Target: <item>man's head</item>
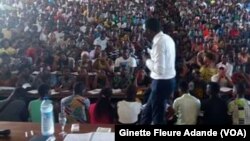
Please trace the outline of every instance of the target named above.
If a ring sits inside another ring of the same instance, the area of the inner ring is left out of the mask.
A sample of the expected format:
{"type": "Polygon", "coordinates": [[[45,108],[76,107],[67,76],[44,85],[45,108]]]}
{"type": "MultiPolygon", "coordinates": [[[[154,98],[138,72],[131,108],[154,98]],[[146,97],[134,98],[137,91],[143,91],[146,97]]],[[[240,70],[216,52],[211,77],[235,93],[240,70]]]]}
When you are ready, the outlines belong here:
{"type": "Polygon", "coordinates": [[[220,87],[218,83],[214,82],[209,82],[207,86],[206,91],[208,95],[214,97],[218,96],[218,94],[220,91],[220,87]]]}
{"type": "Polygon", "coordinates": [[[102,31],[100,37],[101,40],[104,40],[106,37],[106,32],[104,31],[102,31]]]}
{"type": "Polygon", "coordinates": [[[74,94],[77,95],[82,95],[85,90],[85,86],[84,83],[80,82],[77,82],[74,86],[74,94]]]}
{"type": "Polygon", "coordinates": [[[240,82],[240,83],[235,84],[233,88],[233,93],[237,95],[238,95],[239,99],[240,98],[244,97],[246,87],[244,83],[240,82]]]}
{"type": "Polygon", "coordinates": [[[179,91],[183,94],[188,92],[189,88],[189,86],[187,82],[185,81],[181,81],[179,85],[179,91]]]}
{"type": "Polygon", "coordinates": [[[100,54],[101,50],[101,46],[100,45],[96,45],[95,48],[95,52],[96,54],[100,54]]]}
{"type": "Polygon", "coordinates": [[[224,54],[223,56],[222,54],[221,60],[223,64],[226,64],[227,63],[229,59],[228,55],[224,54]]]}
{"type": "Polygon", "coordinates": [[[145,24],[146,31],[145,31],[144,35],[148,40],[152,41],[155,35],[161,31],[161,26],[159,20],[158,20],[155,18],[151,18],[147,20],[145,24]]]}
{"type": "Polygon", "coordinates": [[[204,61],[206,65],[208,65],[214,61],[214,54],[213,54],[209,52],[207,52],[206,54],[205,52],[204,61]]]}
{"type": "Polygon", "coordinates": [[[226,66],[224,65],[220,65],[218,69],[220,69],[218,71],[220,75],[225,76],[226,72],[226,66]]]}
{"type": "Polygon", "coordinates": [[[41,99],[42,99],[47,96],[49,95],[49,91],[50,89],[49,85],[45,84],[41,84],[38,89],[38,93],[41,99]]]}
{"type": "Polygon", "coordinates": [[[129,58],[130,52],[129,48],[125,47],[126,48],[123,48],[122,52],[122,56],[125,60],[129,58]]]}

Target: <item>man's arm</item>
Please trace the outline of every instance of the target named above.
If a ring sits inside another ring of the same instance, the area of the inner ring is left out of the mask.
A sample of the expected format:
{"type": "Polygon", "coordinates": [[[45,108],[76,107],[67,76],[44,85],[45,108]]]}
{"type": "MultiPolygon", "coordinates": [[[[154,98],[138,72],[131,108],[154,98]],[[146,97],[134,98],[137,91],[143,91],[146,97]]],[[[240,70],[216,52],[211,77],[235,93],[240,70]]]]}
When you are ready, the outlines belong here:
{"type": "Polygon", "coordinates": [[[156,53],[154,57],[156,58],[154,62],[152,59],[147,59],[146,64],[146,65],[149,69],[150,71],[159,74],[157,75],[161,75],[164,74],[165,70],[165,49],[164,42],[162,45],[162,42],[158,42],[156,45],[156,53]]]}

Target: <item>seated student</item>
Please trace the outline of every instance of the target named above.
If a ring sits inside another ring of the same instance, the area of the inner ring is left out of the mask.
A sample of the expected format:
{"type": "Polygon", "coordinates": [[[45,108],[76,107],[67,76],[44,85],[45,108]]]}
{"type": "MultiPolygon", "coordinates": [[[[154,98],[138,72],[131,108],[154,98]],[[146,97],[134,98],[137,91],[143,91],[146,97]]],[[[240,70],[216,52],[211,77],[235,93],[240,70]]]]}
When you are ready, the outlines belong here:
{"type": "Polygon", "coordinates": [[[43,84],[48,84],[51,88],[53,85],[53,78],[56,78],[54,77],[53,77],[49,70],[45,69],[43,70],[36,76],[35,77],[33,83],[31,84],[33,88],[38,89],[40,85],[41,86],[43,84]]]}
{"type": "Polygon", "coordinates": [[[89,115],[88,110],[90,105],[90,101],[88,98],[84,97],[85,89],[86,91],[86,86],[81,82],[77,82],[74,86],[74,91],[72,95],[64,98],[61,101],[61,112],[65,112],[67,116],[67,119],[68,123],[72,123],[76,122],[83,123],[89,122],[89,115]]]}
{"type": "Polygon", "coordinates": [[[28,107],[30,118],[31,121],[34,122],[40,123],[41,121],[41,114],[40,110],[41,104],[44,98],[49,96],[50,87],[46,84],[43,84],[39,86],[38,90],[39,98],[35,100],[30,101],[29,105],[28,106],[28,107]]]}
{"type": "Polygon", "coordinates": [[[201,107],[201,111],[203,111],[202,124],[211,125],[220,125],[229,124],[229,118],[227,114],[227,104],[224,100],[219,97],[220,88],[219,84],[214,82],[210,82],[207,86],[207,94],[209,95],[209,99],[206,100],[202,102],[201,107]]]}
{"type": "Polygon", "coordinates": [[[134,76],[133,78],[133,76],[129,71],[128,67],[121,67],[120,70],[120,76],[119,74],[115,74],[115,75],[112,79],[112,87],[116,89],[125,89],[131,84],[132,84],[134,76]]]}
{"type": "Polygon", "coordinates": [[[77,65],[78,67],[78,71],[82,69],[85,69],[89,72],[93,71],[92,70],[92,61],[90,60],[89,53],[85,51],[84,50],[81,54],[81,60],[79,60],[77,65]]]}
{"type": "Polygon", "coordinates": [[[11,75],[11,70],[9,66],[7,65],[1,65],[0,68],[0,86],[15,86],[15,83],[17,79],[16,76],[15,77],[12,73],[11,75]]]}
{"type": "Polygon", "coordinates": [[[197,119],[199,115],[200,111],[200,100],[191,95],[188,91],[189,87],[188,88],[188,84],[186,81],[184,81],[179,84],[180,92],[181,96],[174,100],[173,107],[174,110],[176,115],[177,115],[177,120],[176,124],[179,125],[194,125],[197,123],[197,119]]]}
{"type": "Polygon", "coordinates": [[[135,76],[136,84],[138,87],[144,87],[148,88],[149,87],[151,83],[151,79],[150,78],[147,74],[143,68],[139,68],[138,71],[137,71],[135,76]]]}
{"type": "Polygon", "coordinates": [[[228,108],[228,113],[231,117],[232,115],[232,123],[235,125],[249,125],[250,123],[250,101],[249,101],[244,97],[245,95],[245,91],[246,89],[244,83],[239,83],[234,86],[234,92],[237,96],[237,98],[229,103],[228,108]]]}
{"type": "Polygon", "coordinates": [[[0,101],[0,121],[27,121],[28,118],[27,103],[28,100],[26,96],[26,92],[23,88],[19,87],[18,89],[17,87],[9,97],[5,99],[0,101]]]}
{"type": "Polygon", "coordinates": [[[124,47],[122,51],[122,56],[116,59],[115,62],[115,69],[119,68],[120,67],[128,67],[129,69],[129,73],[133,74],[134,72],[135,67],[137,67],[136,59],[131,56],[129,48],[125,47],[124,47]]]}
{"type": "Polygon", "coordinates": [[[74,78],[76,77],[72,75],[69,68],[67,67],[66,67],[63,69],[62,76],[59,77],[59,82],[57,83],[59,83],[56,89],[57,91],[64,90],[72,90],[73,86],[74,83],[76,78],[74,78]]]}
{"type": "Polygon", "coordinates": [[[103,89],[102,89],[99,95],[99,98],[97,102],[90,105],[89,111],[90,119],[90,123],[93,124],[113,124],[115,119],[115,110],[112,104],[111,103],[112,89],[110,88],[105,88],[103,89]]]}
{"type": "Polygon", "coordinates": [[[92,89],[98,89],[106,87],[109,87],[110,85],[109,79],[106,72],[103,70],[99,70],[97,73],[97,75],[95,75],[92,87],[92,89]]]}
{"type": "Polygon", "coordinates": [[[118,120],[120,123],[125,124],[133,124],[137,122],[138,121],[138,117],[141,111],[142,106],[141,102],[136,101],[136,95],[137,91],[136,90],[136,86],[134,85],[130,85],[127,90],[126,94],[127,96],[126,100],[119,101],[117,104],[118,120]]]}
{"type": "Polygon", "coordinates": [[[112,72],[112,67],[111,69],[112,63],[112,61],[111,60],[107,58],[107,55],[105,51],[101,51],[101,52],[98,58],[94,61],[93,66],[93,70],[96,71],[101,70],[101,69],[106,71],[108,72],[112,72]]]}

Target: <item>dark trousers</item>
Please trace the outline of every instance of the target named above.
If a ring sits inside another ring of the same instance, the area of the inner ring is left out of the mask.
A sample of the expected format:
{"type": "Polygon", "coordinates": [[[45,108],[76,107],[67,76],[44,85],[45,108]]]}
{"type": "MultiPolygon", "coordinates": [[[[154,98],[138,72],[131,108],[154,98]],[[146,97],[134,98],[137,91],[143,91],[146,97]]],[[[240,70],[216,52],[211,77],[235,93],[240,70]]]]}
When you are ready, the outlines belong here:
{"type": "Polygon", "coordinates": [[[165,113],[166,103],[170,96],[174,93],[175,85],[175,78],[171,79],[161,80],[153,80],[151,86],[152,91],[147,102],[147,104],[145,108],[142,112],[142,115],[140,123],[143,124],[164,124],[166,123],[165,118],[165,113]]]}

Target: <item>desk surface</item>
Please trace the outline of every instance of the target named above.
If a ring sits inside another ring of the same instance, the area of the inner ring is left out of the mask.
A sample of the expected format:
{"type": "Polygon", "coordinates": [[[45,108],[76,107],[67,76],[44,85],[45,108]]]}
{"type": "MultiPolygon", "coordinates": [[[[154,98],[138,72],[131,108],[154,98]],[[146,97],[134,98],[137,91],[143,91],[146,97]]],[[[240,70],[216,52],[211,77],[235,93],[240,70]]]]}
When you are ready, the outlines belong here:
{"type": "MultiPolygon", "coordinates": [[[[73,93],[69,91],[67,92],[60,92],[57,94],[52,95],[50,96],[52,99],[59,100],[72,94],[73,93]]],[[[0,97],[6,98],[7,97],[12,93],[13,89],[9,89],[1,90],[0,88],[0,97]]],[[[125,99],[126,97],[126,95],[122,92],[120,93],[116,93],[111,96],[112,99],[125,99]]],[[[87,93],[83,95],[91,99],[95,99],[99,98],[99,95],[97,94],[92,94],[87,92],[87,93]]],[[[32,98],[39,98],[39,95],[38,94],[34,94],[27,92],[27,97],[32,98]]],[[[143,94],[139,94],[141,95],[137,95],[137,98],[141,99],[143,98],[143,94]]],[[[140,88],[140,89],[145,90],[145,89],[140,88]]]]}
{"type": "MultiPolygon", "coordinates": [[[[9,137],[5,138],[0,136],[0,141],[27,141],[32,137],[30,133],[31,129],[32,131],[33,129],[34,135],[40,135],[41,133],[41,128],[40,124],[27,122],[0,122],[0,129],[10,129],[11,131],[11,133],[9,137]],[[28,137],[25,137],[25,132],[29,132],[28,135],[28,137]]],[[[111,124],[81,124],[80,127],[80,132],[77,133],[86,133],[96,131],[96,130],[98,127],[102,127],[111,128],[113,133],[115,125],[111,124]]],[[[56,141],[63,141],[63,139],[59,134],[61,130],[60,126],[61,125],[57,124],[55,126],[55,131],[56,141]]],[[[71,124],[69,124],[65,126],[65,132],[70,133],[71,133],[70,128],[71,130],[71,124]]]]}

